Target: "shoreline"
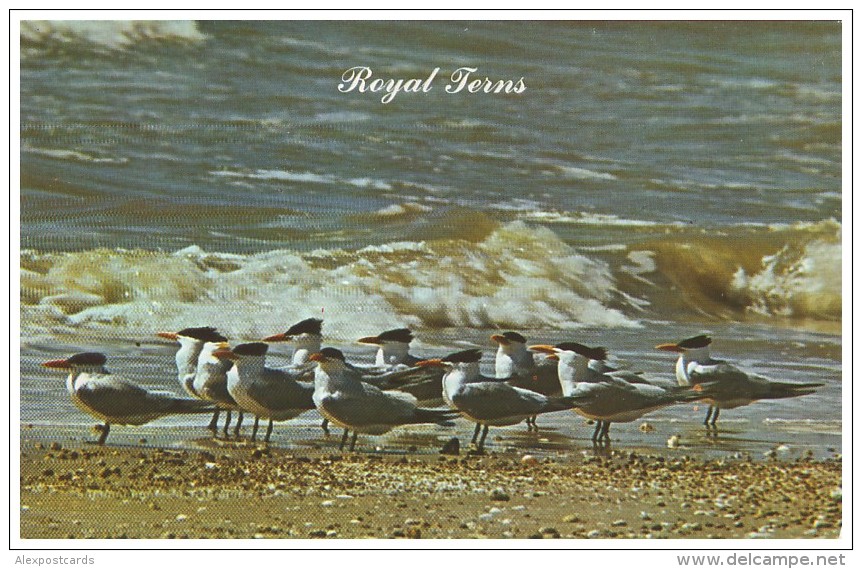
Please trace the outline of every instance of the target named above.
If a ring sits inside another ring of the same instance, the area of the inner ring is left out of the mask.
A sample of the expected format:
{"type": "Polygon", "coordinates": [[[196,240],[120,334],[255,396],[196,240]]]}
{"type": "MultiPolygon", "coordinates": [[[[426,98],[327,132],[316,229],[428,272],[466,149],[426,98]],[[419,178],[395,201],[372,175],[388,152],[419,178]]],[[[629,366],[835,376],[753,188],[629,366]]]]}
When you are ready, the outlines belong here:
{"type": "Polygon", "coordinates": [[[504,539],[551,538],[574,539],[839,538],[842,522],[842,456],[818,460],[809,457],[753,459],[746,456],[722,459],[641,453],[621,448],[594,454],[572,452],[541,456],[520,452],[449,456],[428,451],[379,454],[372,452],[338,453],[328,449],[284,449],[245,442],[226,442],[207,450],[96,446],[73,441],[35,441],[22,438],[20,459],[21,539],[147,539],[196,538],[355,539],[359,538],[504,539]]]}

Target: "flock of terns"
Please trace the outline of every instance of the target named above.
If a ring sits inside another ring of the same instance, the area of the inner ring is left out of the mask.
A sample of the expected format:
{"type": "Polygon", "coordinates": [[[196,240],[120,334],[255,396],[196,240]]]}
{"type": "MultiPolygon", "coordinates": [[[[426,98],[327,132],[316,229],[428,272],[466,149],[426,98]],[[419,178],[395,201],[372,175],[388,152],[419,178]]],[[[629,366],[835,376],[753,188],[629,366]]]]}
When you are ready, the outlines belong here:
{"type": "Polygon", "coordinates": [[[275,422],[289,420],[315,408],[324,418],[322,426],[327,435],[329,422],[342,428],[341,451],[352,433],[349,449],[354,450],[358,434],[380,435],[398,427],[415,424],[454,425],[453,420],[460,416],[476,424],[471,444],[481,453],[490,427],[514,425],[526,420],[528,429],[537,431],[536,418],[540,414],[572,410],[596,423],[592,437],[593,445],[609,445],[611,423],[633,421],[657,409],[681,402],[703,401],[710,405],[704,424],[714,430],[720,412],[764,399],[779,399],[813,393],[822,383],[781,383],[741,371],[729,363],[709,357],[710,337],[704,334],[655,348],[679,354],[675,368],[676,382],[645,379],[640,373],[616,369],[606,364],[607,350],[572,342],[531,345],[516,331],[491,336],[497,346],[494,378],[480,374],[481,349],[468,349],[430,360],[410,355],[411,330],[402,328],[357,340],[378,347],[374,365],[365,366],[350,364],[340,350],[322,346],[322,320],[313,318],[300,321],[285,332],[230,348],[227,339],[211,327],[186,328],[178,332],[158,332],[158,336],[179,343],[176,359],[179,383],[190,398],[182,398],[167,392],[148,390],[105,369],[106,355],[92,351],[42,363],[47,368],[68,370],[66,388],[77,407],[104,422],[97,444],[104,444],[112,424],[140,425],[169,414],[213,413],[209,428],[217,436],[220,413],[226,413],[223,434],[228,437],[232,411],[238,415],[233,434],[239,438],[244,413],[255,416],[251,439],[256,441],[260,419],[269,421],[264,439],[268,444],[275,422]],[[266,367],[266,354],[271,343],[286,343],[293,349],[291,364],[280,368],[266,367]]]}

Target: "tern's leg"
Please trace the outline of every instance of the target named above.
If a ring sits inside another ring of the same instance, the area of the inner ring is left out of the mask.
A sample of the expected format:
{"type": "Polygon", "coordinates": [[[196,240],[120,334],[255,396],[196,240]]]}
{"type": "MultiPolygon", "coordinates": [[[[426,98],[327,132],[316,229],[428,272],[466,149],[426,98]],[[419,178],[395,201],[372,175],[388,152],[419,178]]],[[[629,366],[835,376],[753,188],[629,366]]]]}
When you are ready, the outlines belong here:
{"type": "Polygon", "coordinates": [[[328,426],[329,422],[328,419],[324,418],[321,424],[321,427],[327,437],[330,435],[330,430],[329,432],[328,426]]]}
{"type": "Polygon", "coordinates": [[[481,428],[481,424],[477,423],[475,427],[473,436],[471,440],[471,444],[476,444],[481,428]]]}
{"type": "Polygon", "coordinates": [[[259,417],[255,415],[255,419],[251,436],[251,441],[255,441],[259,426],[259,417]]]}
{"type": "Polygon", "coordinates": [[[484,426],[481,437],[479,441],[478,448],[477,450],[482,451],[484,450],[484,444],[489,430],[489,426],[488,425],[484,425],[484,426]]]}
{"type": "Polygon", "coordinates": [[[349,451],[353,452],[354,450],[358,435],[358,432],[354,431],[351,440],[349,451]]]}
{"type": "Polygon", "coordinates": [[[100,445],[104,445],[107,437],[110,431],[110,424],[106,422],[101,430],[101,434],[96,444],[100,445]]]}
{"type": "Polygon", "coordinates": [[[704,420],[703,424],[708,427],[709,425],[710,419],[712,415],[714,407],[711,404],[708,409],[707,414],[704,420]]]}
{"type": "Polygon", "coordinates": [[[226,409],[226,417],[223,429],[223,433],[226,439],[228,436],[228,431],[230,423],[232,418],[232,414],[230,409],[226,409]]]}
{"type": "Polygon", "coordinates": [[[239,411],[237,422],[234,429],[234,436],[239,439],[240,433],[240,428],[243,421],[243,412],[239,411]]]}
{"type": "Polygon", "coordinates": [[[716,407],[715,406],[712,418],[710,422],[710,426],[714,428],[716,428],[716,422],[718,418],[720,410],[720,408],[716,407]]]}
{"type": "Polygon", "coordinates": [[[265,439],[264,439],[266,443],[269,443],[271,434],[273,429],[273,423],[272,419],[270,419],[268,425],[267,431],[266,432],[265,439]]]}
{"type": "Polygon", "coordinates": [[[349,430],[345,427],[339,447],[339,451],[343,450],[345,444],[347,440],[349,434],[349,430]]]}
{"type": "Polygon", "coordinates": [[[603,423],[603,421],[597,419],[595,428],[591,439],[594,443],[598,440],[600,431],[601,431],[603,423]]]}
{"type": "Polygon", "coordinates": [[[220,413],[220,409],[216,408],[213,415],[212,419],[207,428],[215,434],[218,432],[218,421],[220,413]]]}
{"type": "Polygon", "coordinates": [[[600,437],[608,443],[610,443],[609,430],[611,422],[609,421],[604,421],[604,425],[603,425],[600,437]]]}

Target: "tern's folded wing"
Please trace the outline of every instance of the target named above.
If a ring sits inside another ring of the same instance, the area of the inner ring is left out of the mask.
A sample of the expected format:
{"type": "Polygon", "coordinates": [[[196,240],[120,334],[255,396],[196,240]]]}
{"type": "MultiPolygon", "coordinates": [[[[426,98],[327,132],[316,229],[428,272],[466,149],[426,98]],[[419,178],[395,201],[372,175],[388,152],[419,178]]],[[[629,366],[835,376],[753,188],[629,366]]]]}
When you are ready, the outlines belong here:
{"type": "Polygon", "coordinates": [[[548,399],[541,394],[511,386],[504,383],[490,382],[466,384],[463,389],[452,398],[457,407],[472,416],[489,420],[516,416],[540,414],[548,399]]]}
{"type": "Polygon", "coordinates": [[[86,405],[106,415],[114,417],[129,417],[162,412],[170,407],[173,398],[159,393],[150,393],[138,386],[115,376],[106,376],[99,378],[94,378],[79,387],[76,391],[76,396],[86,405]]]}

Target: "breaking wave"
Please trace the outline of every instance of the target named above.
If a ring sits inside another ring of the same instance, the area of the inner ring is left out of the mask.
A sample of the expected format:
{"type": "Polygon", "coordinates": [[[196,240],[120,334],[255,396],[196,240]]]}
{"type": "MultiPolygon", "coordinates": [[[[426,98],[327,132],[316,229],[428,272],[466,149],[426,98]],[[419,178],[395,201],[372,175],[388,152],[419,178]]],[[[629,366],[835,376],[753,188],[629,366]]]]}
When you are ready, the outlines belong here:
{"type": "Polygon", "coordinates": [[[443,327],[508,328],[575,328],[581,326],[639,326],[637,321],[625,315],[629,300],[615,288],[615,280],[608,265],[581,255],[546,228],[531,228],[519,221],[497,227],[480,241],[453,239],[393,243],[356,250],[322,249],[306,253],[284,250],[248,255],[207,252],[195,246],[172,253],[102,249],[80,252],[56,253],[21,252],[22,323],[46,328],[112,325],[135,329],[180,328],[197,323],[213,324],[233,334],[251,336],[270,333],[310,314],[325,314],[328,336],[343,339],[397,325],[431,328],[443,327]]]}
{"type": "Polygon", "coordinates": [[[508,329],[574,329],[582,327],[638,327],[650,320],[690,321],[694,319],[792,318],[841,321],[841,223],[831,221],[778,228],[750,228],[750,235],[673,238],[585,253],[564,242],[550,229],[517,221],[493,225],[476,235],[396,242],[356,249],[329,248],[303,252],[284,249],[252,254],[211,253],[195,245],[172,253],[139,250],[99,249],[79,252],[45,253],[30,250],[21,252],[22,324],[51,333],[58,329],[108,325],[135,329],[180,328],[192,325],[215,325],[234,335],[251,337],[271,333],[294,321],[321,313],[326,318],[329,337],[346,340],[389,327],[508,329]]]}
{"type": "Polygon", "coordinates": [[[205,37],[198,29],[194,21],[78,21],[74,20],[60,21],[43,21],[31,20],[20,22],[20,37],[23,47],[41,47],[72,44],[85,45],[108,50],[121,50],[143,41],[169,41],[191,43],[202,41],[205,37]]]}
{"type": "Polygon", "coordinates": [[[842,253],[841,224],[833,219],[816,223],[805,223],[765,228],[742,228],[733,236],[715,236],[692,239],[672,239],[646,244],[641,248],[649,252],[658,272],[667,279],[689,305],[706,314],[734,318],[746,315],[836,321],[840,321],[842,314],[842,253]]]}

